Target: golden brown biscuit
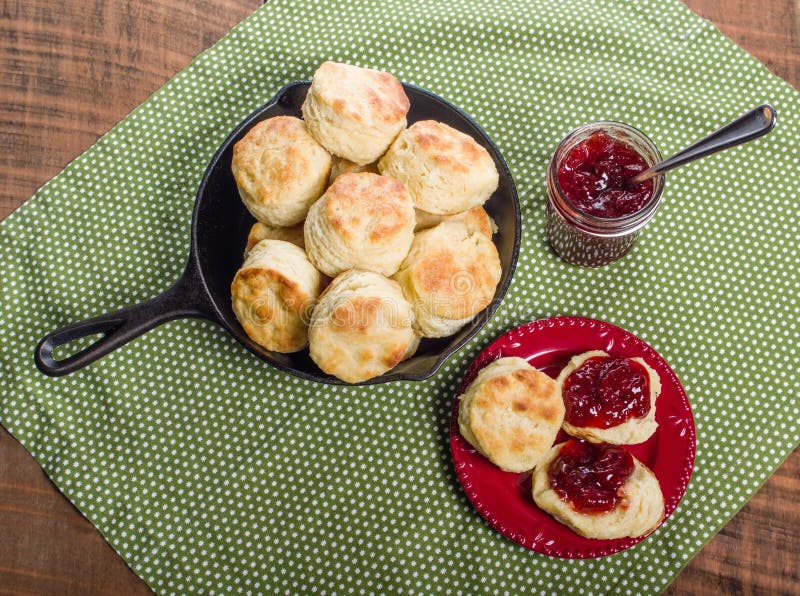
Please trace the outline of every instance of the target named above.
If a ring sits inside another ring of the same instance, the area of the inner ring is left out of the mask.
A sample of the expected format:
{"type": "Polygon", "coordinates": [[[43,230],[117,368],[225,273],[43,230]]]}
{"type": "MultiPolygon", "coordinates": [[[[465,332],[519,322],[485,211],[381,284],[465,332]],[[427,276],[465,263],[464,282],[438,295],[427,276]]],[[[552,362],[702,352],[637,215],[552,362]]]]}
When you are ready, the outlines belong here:
{"type": "Polygon", "coordinates": [[[285,227],[273,226],[259,222],[257,222],[252,226],[248,236],[245,251],[245,259],[253,247],[263,240],[270,239],[287,241],[303,249],[305,248],[303,234],[303,222],[292,226],[285,227]]]}
{"type": "Polygon", "coordinates": [[[414,353],[420,341],[413,331],[413,311],[395,282],[373,272],[350,270],[336,277],[322,295],[313,313],[309,331],[310,354],[315,363],[325,372],[347,382],[354,383],[367,380],[386,372],[414,353]]]}
{"type": "Polygon", "coordinates": [[[309,212],[304,229],[305,246],[310,260],[322,272],[332,277],[350,269],[361,269],[389,275],[395,272],[406,255],[413,240],[413,229],[415,224],[413,204],[407,191],[403,184],[391,178],[370,173],[347,173],[339,176],[309,212]]]}
{"type": "Polygon", "coordinates": [[[562,499],[551,486],[549,471],[551,464],[558,456],[565,443],[560,443],[552,448],[543,458],[533,473],[532,491],[533,499],[540,508],[582,536],[597,539],[612,539],[647,535],[660,525],[665,516],[665,502],[658,480],[649,468],[633,456],[634,470],[617,492],[622,497],[616,507],[607,512],[589,513],[576,510],[569,501],[562,499]]]}
{"type": "Polygon", "coordinates": [[[428,213],[422,210],[416,209],[416,220],[415,233],[425,229],[432,228],[444,221],[455,221],[463,223],[471,230],[477,231],[491,238],[498,228],[495,222],[488,214],[482,206],[478,206],[466,211],[452,215],[440,215],[428,213]]]}
{"type": "MultiPolygon", "coordinates": [[[[631,418],[620,424],[606,428],[590,426],[579,426],[572,424],[565,419],[563,427],[568,434],[596,443],[604,442],[614,444],[636,444],[646,441],[654,434],[658,426],[655,418],[656,410],[656,401],[661,392],[661,383],[658,373],[649,366],[642,358],[637,357],[630,359],[643,366],[647,373],[650,392],[649,397],[649,408],[645,416],[637,418],[631,418]]],[[[590,358],[597,357],[608,357],[607,353],[597,350],[583,353],[573,357],[560,373],[557,379],[558,386],[563,393],[564,384],[569,376],[590,358]]],[[[568,411],[570,405],[566,403],[568,411]]]]}
{"type": "Polygon", "coordinates": [[[461,434],[478,451],[504,471],[522,472],[533,469],[552,445],[563,421],[564,409],[558,387],[552,378],[534,368],[523,359],[515,357],[498,358],[482,369],[460,398],[458,421],[461,434]]]}
{"type": "Polygon", "coordinates": [[[302,107],[302,113],[311,134],[330,152],[357,164],[366,164],[376,161],[385,151],[405,126],[410,103],[399,80],[389,73],[333,62],[325,62],[316,71],[302,107]]]}
{"type": "Polygon", "coordinates": [[[340,175],[346,173],[357,173],[366,172],[378,174],[377,162],[360,165],[340,157],[334,156],[333,163],[328,184],[332,184],[335,179],[340,175]]]}
{"type": "Polygon", "coordinates": [[[285,353],[298,351],[308,343],[307,328],[310,315],[320,293],[320,275],[300,248],[291,243],[279,240],[263,240],[253,248],[232,282],[231,289],[233,311],[248,336],[266,349],[285,353]]]}
{"type": "Polygon", "coordinates": [[[303,220],[310,206],[324,192],[331,169],[331,156],[308,132],[304,124],[300,119],[288,116],[277,116],[258,123],[241,139],[233,146],[232,171],[242,200],[247,208],[258,221],[275,226],[291,226],[303,220]]]}
{"type": "Polygon", "coordinates": [[[492,302],[502,272],[499,257],[494,243],[483,234],[471,230],[461,222],[448,221],[416,234],[410,250],[394,278],[401,286],[406,297],[414,306],[416,317],[416,330],[424,337],[444,337],[454,333],[492,302]]]}
{"type": "Polygon", "coordinates": [[[494,161],[488,152],[471,137],[445,124],[430,120],[416,122],[401,133],[378,163],[379,172],[393,177],[407,184],[416,208],[434,214],[447,215],[462,212],[483,204],[499,186],[499,176],[494,161]]]}

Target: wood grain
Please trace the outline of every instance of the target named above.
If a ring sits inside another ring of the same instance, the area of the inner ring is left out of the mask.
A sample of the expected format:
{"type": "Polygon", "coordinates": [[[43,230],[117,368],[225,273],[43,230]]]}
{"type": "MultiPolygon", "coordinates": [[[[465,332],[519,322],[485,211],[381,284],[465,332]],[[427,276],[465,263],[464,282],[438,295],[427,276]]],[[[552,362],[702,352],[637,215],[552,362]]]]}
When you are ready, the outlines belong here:
{"type": "MultiPolygon", "coordinates": [[[[260,5],[258,0],[204,0],[90,1],[0,0],[0,177],[0,218],[4,217],[192,59],[260,5]]],[[[133,574],[99,534],[56,489],[25,449],[0,427],[0,594],[148,594],[149,588],[133,574]]],[[[800,451],[795,451],[750,502],[690,563],[666,593],[671,594],[799,594],[800,582],[796,561],[800,559],[800,508],[794,502],[800,491],[800,451]]],[[[715,23],[727,35],[796,87],[800,86],[800,5],[797,0],[775,0],[755,4],[747,0],[684,0],[693,10],[715,23]]]]}
{"type": "Polygon", "coordinates": [[[51,2],[40,0],[3,0],[0,15],[0,94],[3,109],[0,113],[0,169],[4,182],[0,202],[0,217],[5,216],[133,109],[145,100],[167,80],[262,4],[257,0],[194,0],[190,2],[163,0],[134,1],[70,0],[51,2]]]}

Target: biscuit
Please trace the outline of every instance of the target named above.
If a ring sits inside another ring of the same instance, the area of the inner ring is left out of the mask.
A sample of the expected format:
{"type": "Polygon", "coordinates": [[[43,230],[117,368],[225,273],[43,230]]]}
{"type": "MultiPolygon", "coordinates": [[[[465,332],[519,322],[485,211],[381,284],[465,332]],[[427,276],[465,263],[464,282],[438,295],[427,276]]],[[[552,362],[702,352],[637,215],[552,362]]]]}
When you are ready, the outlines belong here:
{"type": "Polygon", "coordinates": [[[344,173],[357,173],[366,172],[378,174],[377,162],[373,162],[368,164],[357,164],[355,163],[340,157],[334,156],[331,172],[329,178],[328,185],[332,184],[335,179],[340,175],[344,173]]]}
{"type": "Polygon", "coordinates": [[[549,471],[551,465],[566,442],[553,447],[543,458],[533,474],[532,495],[535,502],[540,508],[580,535],[588,538],[607,539],[644,536],[656,529],[664,519],[665,511],[665,502],[658,480],[649,468],[633,456],[634,468],[632,473],[619,489],[617,494],[623,498],[611,511],[596,513],[579,512],[567,501],[561,498],[551,486],[549,471]]]}
{"type": "Polygon", "coordinates": [[[413,330],[413,311],[395,282],[374,272],[351,270],[337,276],[323,293],[312,315],[309,331],[310,356],[321,370],[346,382],[355,383],[368,380],[389,370],[415,353],[420,340],[413,330]]]}
{"type": "Polygon", "coordinates": [[[466,211],[452,215],[441,215],[433,214],[417,209],[416,210],[416,221],[415,232],[434,227],[443,221],[455,221],[463,223],[471,230],[477,231],[485,235],[490,238],[497,232],[498,228],[495,222],[488,214],[482,206],[478,206],[466,211]]]}
{"type": "Polygon", "coordinates": [[[231,290],[233,311],[249,338],[269,350],[285,353],[295,352],[308,345],[307,327],[311,311],[319,297],[321,277],[300,248],[291,243],[279,240],[263,240],[253,248],[232,281],[231,290]]]}
{"type": "Polygon", "coordinates": [[[319,143],[332,153],[357,164],[368,164],[378,159],[406,125],[406,116],[410,107],[410,102],[399,80],[389,73],[329,61],[323,63],[314,74],[302,110],[303,117],[310,132],[319,143]]]}
{"type": "Polygon", "coordinates": [[[504,357],[494,361],[481,370],[460,398],[458,421],[461,434],[475,449],[504,471],[523,472],[535,467],[554,442],[563,420],[564,407],[558,387],[553,379],[534,368],[523,359],[515,357],[504,357]]]}
{"type": "Polygon", "coordinates": [[[462,212],[483,204],[499,186],[499,175],[494,162],[488,151],[471,137],[440,122],[428,120],[417,122],[401,133],[378,163],[379,172],[391,176],[405,183],[409,189],[416,208],[433,214],[446,215],[462,212]]]}
{"type": "Polygon", "coordinates": [[[493,242],[482,233],[472,231],[460,222],[447,221],[416,234],[410,250],[393,278],[400,284],[406,297],[414,306],[416,317],[415,329],[424,337],[444,337],[454,333],[490,304],[493,298],[502,273],[499,255],[493,242]]]}
{"type": "MultiPolygon", "coordinates": [[[[643,366],[648,375],[648,383],[650,391],[649,399],[650,405],[645,416],[638,418],[634,417],[620,424],[606,428],[590,426],[581,426],[573,425],[565,419],[563,427],[568,434],[596,443],[604,442],[614,444],[636,444],[646,441],[655,433],[658,425],[655,418],[656,410],[656,401],[661,391],[661,383],[658,373],[649,366],[641,357],[630,358],[643,366]]],[[[571,373],[578,369],[587,359],[594,357],[609,357],[607,353],[597,350],[575,355],[557,377],[557,382],[563,394],[564,383],[571,373]]],[[[569,405],[565,399],[565,404],[569,412],[569,405]]]]}
{"type": "Polygon", "coordinates": [[[304,237],[306,249],[311,262],[322,272],[332,277],[350,269],[363,269],[389,276],[396,272],[413,241],[415,220],[413,205],[409,194],[403,184],[391,178],[370,173],[347,173],[339,176],[320,199],[310,209],[304,228],[304,237]]]}
{"type": "Polygon", "coordinates": [[[291,226],[303,220],[310,206],[324,192],[331,169],[331,156],[308,132],[304,124],[300,119],[288,116],[277,116],[259,122],[241,139],[234,145],[231,167],[242,201],[250,212],[258,221],[275,226],[291,226]]]}
{"type": "Polygon", "coordinates": [[[283,227],[273,226],[259,222],[257,222],[252,226],[248,236],[245,251],[245,258],[256,244],[266,239],[281,240],[289,242],[303,249],[305,248],[303,234],[303,222],[293,226],[283,227]]]}

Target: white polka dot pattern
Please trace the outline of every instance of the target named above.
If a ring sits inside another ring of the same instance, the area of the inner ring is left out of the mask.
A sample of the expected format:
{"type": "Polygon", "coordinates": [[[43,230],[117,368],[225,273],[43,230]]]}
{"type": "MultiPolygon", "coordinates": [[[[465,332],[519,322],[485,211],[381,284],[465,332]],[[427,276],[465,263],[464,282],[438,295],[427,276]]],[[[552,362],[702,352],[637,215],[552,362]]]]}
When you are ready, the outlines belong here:
{"type": "Polygon", "coordinates": [[[675,0],[647,2],[478,0],[352,3],[272,1],[168,83],[5,221],[0,229],[0,419],[140,576],[159,593],[216,592],[429,592],[445,586],[448,592],[658,593],[798,444],[798,343],[797,160],[798,94],[675,0]],[[176,280],[188,254],[190,218],[196,187],[216,147],[236,124],[288,82],[307,78],[325,58],[382,68],[453,101],[480,122],[504,153],[520,191],[525,231],[517,272],[504,303],[482,332],[427,382],[355,388],[316,385],[279,373],[245,351],[217,326],[197,320],[175,321],[156,329],[79,373],[55,380],[36,372],[31,354],[39,338],[57,327],[151,297],[176,280]],[[695,474],[681,506],[656,534],[628,551],[602,559],[569,562],[533,554],[493,532],[470,506],[453,471],[447,442],[450,405],[465,366],[488,341],[521,322],[559,313],[605,319],[640,336],[663,355],[681,378],[692,403],[698,432],[695,474]],[[663,205],[630,254],[607,268],[587,270],[565,264],[548,249],[544,231],[545,171],[551,152],[564,134],[581,123],[601,119],[623,120],[646,132],[667,155],[767,99],[776,106],[781,121],[769,137],[669,173],[663,205]]]}

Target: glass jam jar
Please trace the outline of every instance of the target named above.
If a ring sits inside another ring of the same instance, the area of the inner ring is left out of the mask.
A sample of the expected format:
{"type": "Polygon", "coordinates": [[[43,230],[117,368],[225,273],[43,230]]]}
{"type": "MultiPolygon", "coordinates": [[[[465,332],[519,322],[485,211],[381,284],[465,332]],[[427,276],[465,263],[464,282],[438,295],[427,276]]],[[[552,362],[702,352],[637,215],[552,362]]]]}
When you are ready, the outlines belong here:
{"type": "Polygon", "coordinates": [[[595,267],[606,265],[620,259],[632,248],[642,229],[654,215],[660,203],[664,185],[664,174],[651,178],[650,194],[634,212],[618,216],[608,217],[590,213],[579,207],[570,199],[559,181],[559,169],[575,148],[601,133],[638,154],[648,168],[662,159],[659,151],[653,142],[639,130],[623,123],[611,121],[599,121],[578,127],[566,136],[557,147],[548,167],[546,219],[549,243],[557,254],[566,261],[580,266],[595,267]]]}

